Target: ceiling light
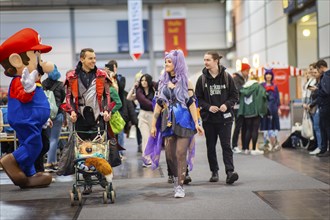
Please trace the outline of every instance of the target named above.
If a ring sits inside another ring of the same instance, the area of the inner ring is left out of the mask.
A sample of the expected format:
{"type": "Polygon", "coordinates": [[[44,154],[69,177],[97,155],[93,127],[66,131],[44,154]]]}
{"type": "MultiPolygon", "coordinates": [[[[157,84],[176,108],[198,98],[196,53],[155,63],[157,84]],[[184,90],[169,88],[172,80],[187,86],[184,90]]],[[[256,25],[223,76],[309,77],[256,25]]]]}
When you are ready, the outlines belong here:
{"type": "Polygon", "coordinates": [[[304,29],[302,33],[304,37],[309,37],[311,33],[309,29],[304,29]]]}
{"type": "Polygon", "coordinates": [[[301,22],[303,22],[303,23],[308,21],[308,19],[309,21],[311,17],[309,16],[311,15],[306,15],[301,18],[301,22]]]}

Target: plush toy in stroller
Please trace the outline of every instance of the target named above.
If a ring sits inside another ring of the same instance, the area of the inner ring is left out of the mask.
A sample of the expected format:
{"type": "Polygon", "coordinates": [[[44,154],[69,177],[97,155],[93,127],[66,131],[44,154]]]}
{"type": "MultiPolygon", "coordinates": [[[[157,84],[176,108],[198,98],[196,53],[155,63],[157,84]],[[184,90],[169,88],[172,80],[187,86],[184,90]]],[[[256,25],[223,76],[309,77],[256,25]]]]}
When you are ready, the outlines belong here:
{"type": "Polygon", "coordinates": [[[113,204],[116,196],[112,185],[113,171],[111,166],[108,162],[109,148],[108,142],[105,134],[101,135],[102,134],[97,135],[93,141],[82,141],[76,133],[75,134],[77,138],[75,149],[75,160],[74,164],[75,168],[75,182],[73,185],[72,191],[70,193],[71,205],[74,205],[75,200],[78,200],[80,206],[82,203],[82,194],[79,187],[83,186],[85,189],[94,185],[101,185],[105,190],[103,193],[103,202],[108,203],[109,198],[113,204]]]}

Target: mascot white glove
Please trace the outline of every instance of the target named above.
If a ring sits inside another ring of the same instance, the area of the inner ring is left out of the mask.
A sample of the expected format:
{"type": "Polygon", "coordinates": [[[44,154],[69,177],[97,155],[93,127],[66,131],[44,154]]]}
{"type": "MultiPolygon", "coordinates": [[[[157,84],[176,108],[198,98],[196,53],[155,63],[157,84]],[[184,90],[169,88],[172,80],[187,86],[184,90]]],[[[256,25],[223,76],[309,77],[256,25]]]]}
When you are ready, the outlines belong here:
{"type": "Polygon", "coordinates": [[[36,83],[38,76],[39,72],[38,74],[37,70],[34,70],[30,73],[27,67],[26,66],[23,70],[21,80],[21,82],[24,88],[24,90],[26,93],[30,93],[34,91],[36,88],[36,83]]]}

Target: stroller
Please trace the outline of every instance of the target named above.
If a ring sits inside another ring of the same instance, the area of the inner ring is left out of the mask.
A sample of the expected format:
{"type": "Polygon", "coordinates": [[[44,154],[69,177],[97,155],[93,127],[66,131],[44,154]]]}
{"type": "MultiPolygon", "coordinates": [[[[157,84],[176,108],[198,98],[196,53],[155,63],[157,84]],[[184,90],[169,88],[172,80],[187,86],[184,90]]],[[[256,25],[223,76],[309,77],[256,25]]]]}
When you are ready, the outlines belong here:
{"type": "MultiPolygon", "coordinates": [[[[73,133],[75,140],[74,148],[75,158],[74,163],[75,177],[75,181],[70,192],[70,196],[71,206],[73,206],[77,200],[79,205],[82,205],[82,194],[80,190],[80,186],[86,188],[87,186],[100,185],[105,189],[103,193],[103,203],[107,205],[109,198],[112,204],[115,202],[116,193],[115,192],[112,183],[112,172],[111,175],[111,180],[106,179],[104,175],[99,172],[94,166],[85,166],[86,161],[90,158],[102,158],[109,162],[109,142],[107,138],[107,131],[102,133],[99,127],[98,131],[83,132],[86,133],[97,133],[95,138],[91,141],[86,141],[82,140],[74,129],[73,133]]],[[[110,165],[108,164],[110,169],[111,169],[110,165]]]]}

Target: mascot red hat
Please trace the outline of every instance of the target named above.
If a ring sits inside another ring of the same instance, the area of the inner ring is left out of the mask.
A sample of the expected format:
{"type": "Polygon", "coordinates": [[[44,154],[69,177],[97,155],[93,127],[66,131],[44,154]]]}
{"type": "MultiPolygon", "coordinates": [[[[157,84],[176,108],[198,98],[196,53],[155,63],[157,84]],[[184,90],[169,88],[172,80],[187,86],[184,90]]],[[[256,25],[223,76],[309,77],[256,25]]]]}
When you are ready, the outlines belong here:
{"type": "Polygon", "coordinates": [[[8,92],[8,111],[7,115],[9,124],[16,132],[20,146],[12,153],[8,154],[0,159],[0,163],[7,174],[14,184],[22,188],[41,187],[48,186],[52,180],[52,176],[46,173],[38,172],[35,168],[34,164],[40,154],[43,147],[41,134],[43,126],[46,125],[50,115],[50,107],[46,96],[40,84],[40,78],[43,73],[53,71],[54,64],[41,60],[41,53],[49,52],[53,47],[41,44],[40,36],[36,31],[30,28],[25,28],[10,37],[0,45],[0,64],[4,67],[6,75],[12,77],[8,92]]]}
{"type": "Polygon", "coordinates": [[[41,53],[45,53],[49,52],[52,48],[51,46],[41,44],[41,39],[39,34],[34,30],[30,28],[26,28],[24,29],[19,31],[6,40],[1,46],[0,49],[0,62],[9,57],[12,53],[16,53],[19,54],[23,52],[30,51],[40,51],[41,53]]]}

